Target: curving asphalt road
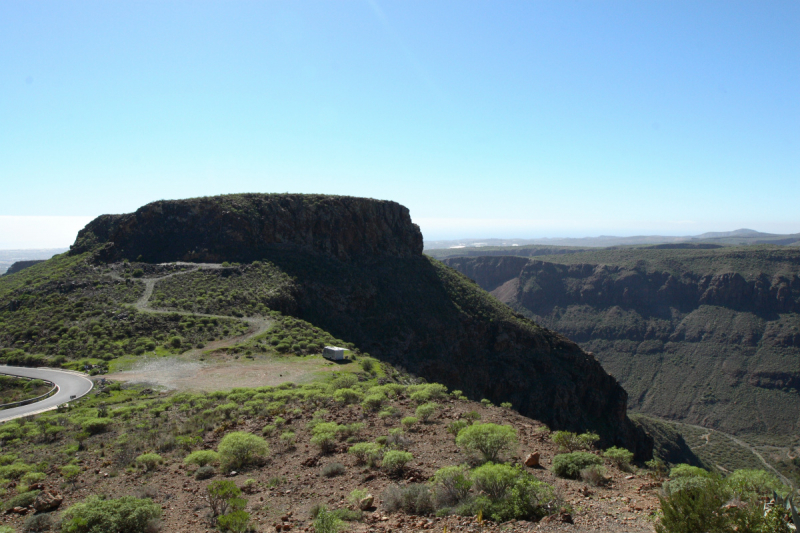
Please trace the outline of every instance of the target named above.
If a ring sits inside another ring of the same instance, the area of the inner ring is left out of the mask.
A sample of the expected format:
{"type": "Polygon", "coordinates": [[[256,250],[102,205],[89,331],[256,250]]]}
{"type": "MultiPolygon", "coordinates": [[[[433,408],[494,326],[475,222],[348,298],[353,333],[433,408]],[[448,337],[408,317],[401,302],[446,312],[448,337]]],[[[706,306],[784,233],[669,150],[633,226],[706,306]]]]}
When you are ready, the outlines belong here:
{"type": "Polygon", "coordinates": [[[0,411],[0,423],[13,419],[54,409],[59,405],[70,401],[72,395],[78,398],[90,392],[93,387],[93,383],[89,378],[82,374],[74,372],[51,369],[19,367],[0,365],[0,374],[47,380],[57,385],[59,389],[54,395],[39,402],[0,411]]]}

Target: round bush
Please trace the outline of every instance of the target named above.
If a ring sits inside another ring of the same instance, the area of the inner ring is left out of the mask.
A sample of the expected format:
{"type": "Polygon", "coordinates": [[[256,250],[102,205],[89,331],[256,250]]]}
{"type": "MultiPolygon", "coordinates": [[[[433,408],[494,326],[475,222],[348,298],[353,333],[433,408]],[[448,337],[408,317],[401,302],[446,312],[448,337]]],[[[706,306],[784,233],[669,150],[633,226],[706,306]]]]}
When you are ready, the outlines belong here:
{"type": "Polygon", "coordinates": [[[399,450],[390,450],[384,454],[381,464],[381,468],[390,473],[395,474],[402,472],[408,462],[409,462],[413,459],[413,455],[411,453],[399,450]]]}
{"type": "Polygon", "coordinates": [[[233,432],[226,435],[221,441],[218,447],[220,461],[224,470],[243,468],[260,461],[269,453],[269,447],[266,441],[262,438],[250,433],[242,432],[233,432]]]}
{"type": "Polygon", "coordinates": [[[420,405],[416,408],[415,413],[416,417],[427,423],[430,418],[436,411],[438,407],[438,404],[431,402],[420,405]]]}
{"type": "Polygon", "coordinates": [[[140,455],[136,459],[136,463],[145,468],[146,471],[152,471],[159,465],[164,461],[161,456],[157,454],[153,453],[148,453],[140,455]]]}
{"type": "Polygon", "coordinates": [[[381,446],[376,443],[366,443],[359,443],[355,444],[348,449],[348,453],[356,457],[357,464],[364,464],[371,460],[376,460],[380,454],[381,446]]]}
{"type": "Polygon", "coordinates": [[[207,465],[208,466],[203,466],[199,468],[195,473],[195,478],[198,480],[203,480],[211,478],[215,475],[216,470],[213,466],[207,465]]]}
{"type": "Polygon", "coordinates": [[[199,450],[189,454],[184,460],[184,464],[193,464],[202,467],[212,463],[215,463],[219,461],[219,454],[212,450],[199,450]]]}
{"type": "Polygon", "coordinates": [[[91,435],[95,435],[104,432],[107,428],[110,423],[111,423],[111,419],[107,418],[101,418],[92,418],[84,420],[82,424],[82,429],[86,432],[91,435]]]}
{"type": "Polygon", "coordinates": [[[582,470],[594,465],[598,465],[602,464],[602,458],[588,452],[579,452],[581,451],[557,455],[553,458],[552,467],[553,472],[559,477],[571,479],[578,479],[582,470]]]}
{"type": "Polygon", "coordinates": [[[628,465],[633,459],[634,454],[628,450],[624,448],[616,447],[611,447],[604,452],[603,456],[610,461],[618,466],[628,465]]]}
{"type": "Polygon", "coordinates": [[[511,452],[518,443],[515,430],[510,426],[486,423],[472,425],[460,430],[456,439],[456,444],[469,452],[477,452],[481,454],[485,462],[497,462],[500,458],[501,454],[505,452],[511,452]]]}

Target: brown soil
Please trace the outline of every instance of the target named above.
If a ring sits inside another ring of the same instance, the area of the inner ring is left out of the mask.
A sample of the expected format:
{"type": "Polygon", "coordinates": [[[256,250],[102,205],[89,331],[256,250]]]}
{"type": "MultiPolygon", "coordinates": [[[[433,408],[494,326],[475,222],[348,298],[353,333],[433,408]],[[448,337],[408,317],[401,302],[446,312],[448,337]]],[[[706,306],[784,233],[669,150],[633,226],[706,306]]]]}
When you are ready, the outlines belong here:
{"type": "MultiPolygon", "coordinates": [[[[346,531],[377,532],[444,531],[482,532],[486,531],[653,532],[652,514],[658,506],[656,483],[644,473],[629,474],[607,464],[612,483],[605,487],[592,487],[583,482],[558,479],[550,471],[551,460],[558,451],[542,425],[507,409],[488,407],[472,402],[446,400],[429,424],[419,424],[418,430],[407,434],[413,440],[407,449],[415,456],[405,475],[398,479],[389,477],[380,470],[356,465],[343,442],[333,454],[323,455],[311,444],[306,425],[312,416],[310,410],[293,419],[288,415],[287,427],[297,433],[297,448],[281,452],[277,436],[270,438],[271,456],[266,465],[229,477],[241,487],[249,477],[258,481],[257,490],[245,496],[257,532],[274,531],[283,518],[292,531],[312,531],[309,509],[318,502],[332,509],[346,506],[346,498],[353,489],[364,488],[374,495],[376,508],[365,513],[363,522],[349,522],[346,531]],[[520,444],[515,462],[520,462],[531,451],[541,452],[542,468],[530,470],[540,479],[553,484],[573,510],[571,517],[575,524],[564,523],[562,516],[557,515],[536,523],[522,521],[503,524],[479,523],[473,518],[451,516],[443,518],[409,516],[401,513],[387,513],[381,504],[381,494],[388,485],[427,481],[439,467],[464,463],[467,459],[446,430],[447,423],[472,410],[480,412],[483,422],[511,424],[518,432],[520,444]],[[321,469],[334,461],[346,466],[346,474],[333,478],[321,477],[321,469]]],[[[64,495],[62,510],[92,494],[151,496],[163,506],[163,532],[212,532],[204,488],[215,478],[198,482],[181,462],[185,452],[164,453],[165,465],[150,473],[119,471],[99,454],[100,435],[86,440],[87,451],[79,454],[84,470],[74,488],[65,485],[54,467],[44,484],[50,488],[60,488],[64,495]]],[[[361,406],[332,406],[325,418],[340,423],[363,421],[368,425],[362,434],[365,440],[373,440],[399,425],[397,418],[386,423],[362,411],[361,406]]],[[[270,418],[241,420],[228,429],[258,433],[270,418]]],[[[0,523],[19,528],[25,519],[16,515],[0,516],[0,523]]],[[[415,405],[404,398],[393,403],[406,415],[413,413],[415,405]]],[[[204,447],[216,448],[220,436],[211,431],[205,436],[204,447]]]]}

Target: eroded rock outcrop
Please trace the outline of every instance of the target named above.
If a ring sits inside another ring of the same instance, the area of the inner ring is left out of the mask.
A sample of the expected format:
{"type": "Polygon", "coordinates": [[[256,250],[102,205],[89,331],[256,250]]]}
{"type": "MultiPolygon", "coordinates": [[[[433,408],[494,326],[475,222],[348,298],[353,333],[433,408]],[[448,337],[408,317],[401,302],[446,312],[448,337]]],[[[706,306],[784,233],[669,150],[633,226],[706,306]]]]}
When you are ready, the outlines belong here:
{"type": "Polygon", "coordinates": [[[422,254],[423,241],[418,226],[412,224],[408,210],[395,202],[337,196],[274,194],[243,194],[183,200],[153,202],[130,214],[101,216],[90,223],[79,233],[70,253],[82,253],[103,244],[99,257],[104,261],[139,260],[146,262],[188,261],[197,262],[250,261],[261,258],[266,251],[278,248],[290,248],[326,253],[345,261],[363,255],[402,257],[422,254]]]}

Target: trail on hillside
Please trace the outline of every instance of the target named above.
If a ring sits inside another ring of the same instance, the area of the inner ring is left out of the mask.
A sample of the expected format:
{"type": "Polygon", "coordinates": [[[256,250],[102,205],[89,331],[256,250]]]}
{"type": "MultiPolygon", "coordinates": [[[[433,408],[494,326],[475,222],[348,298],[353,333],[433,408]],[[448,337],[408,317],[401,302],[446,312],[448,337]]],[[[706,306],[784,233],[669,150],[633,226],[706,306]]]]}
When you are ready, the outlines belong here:
{"type": "Polygon", "coordinates": [[[714,429],[712,429],[701,426],[670,420],[664,420],[677,425],[680,425],[690,427],[709,432],[705,437],[708,444],[708,437],[713,433],[717,433],[726,437],[737,445],[746,449],[755,455],[767,469],[774,473],[785,485],[792,487],[793,485],[790,480],[783,475],[768,462],[764,458],[757,450],[756,448],[730,434],[714,429]]]}
{"type": "MultiPolygon", "coordinates": [[[[195,272],[199,270],[213,270],[223,268],[221,264],[211,263],[196,263],[177,262],[160,264],[165,265],[190,266],[194,268],[158,277],[135,279],[145,285],[145,291],[133,305],[138,311],[161,314],[179,314],[177,315],[239,320],[248,324],[249,328],[247,333],[210,342],[203,348],[195,348],[182,353],[182,355],[192,356],[201,354],[205,351],[229,347],[239,343],[244,342],[265,332],[273,325],[274,321],[264,317],[236,317],[232,316],[200,313],[178,310],[163,309],[152,307],[149,302],[157,283],[168,278],[195,272]]],[[[125,280],[131,278],[124,278],[113,272],[110,277],[120,280],[125,280]]]]}

